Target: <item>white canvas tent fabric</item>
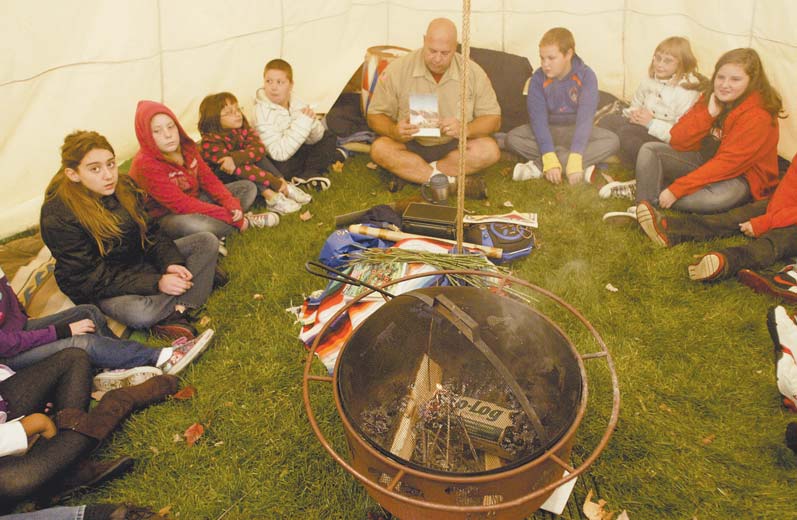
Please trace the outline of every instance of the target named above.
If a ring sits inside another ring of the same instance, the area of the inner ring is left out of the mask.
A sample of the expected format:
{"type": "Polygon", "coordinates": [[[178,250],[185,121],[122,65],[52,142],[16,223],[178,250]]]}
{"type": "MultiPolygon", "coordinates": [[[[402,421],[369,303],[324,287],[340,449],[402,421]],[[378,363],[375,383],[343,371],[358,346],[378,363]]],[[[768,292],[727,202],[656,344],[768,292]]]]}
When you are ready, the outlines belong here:
{"type": "MultiPolygon", "coordinates": [[[[461,27],[461,0],[236,0],[229,2],[202,0],[35,0],[28,2],[2,0],[0,88],[0,178],[3,202],[0,211],[0,238],[36,226],[44,188],[59,164],[59,147],[65,135],[76,129],[94,129],[108,136],[121,160],[129,157],[138,149],[132,125],[136,104],[141,98],[162,101],[172,108],[187,129],[196,129],[199,102],[208,92],[233,91],[249,114],[265,61],[280,56],[294,65],[297,94],[322,112],[329,108],[370,46],[388,44],[418,48],[428,21],[441,15],[452,19],[461,27]]],[[[781,122],[780,153],[790,159],[797,149],[797,91],[797,33],[791,25],[797,18],[797,1],[784,0],[472,0],[471,44],[528,56],[536,69],[539,37],[550,27],[565,26],[576,35],[577,51],[598,74],[600,88],[623,98],[631,95],[645,72],[655,45],[666,36],[681,35],[690,38],[703,72],[709,76],[716,60],[727,49],[750,46],[761,53],[770,78],[782,94],[791,117],[781,122]]]]}

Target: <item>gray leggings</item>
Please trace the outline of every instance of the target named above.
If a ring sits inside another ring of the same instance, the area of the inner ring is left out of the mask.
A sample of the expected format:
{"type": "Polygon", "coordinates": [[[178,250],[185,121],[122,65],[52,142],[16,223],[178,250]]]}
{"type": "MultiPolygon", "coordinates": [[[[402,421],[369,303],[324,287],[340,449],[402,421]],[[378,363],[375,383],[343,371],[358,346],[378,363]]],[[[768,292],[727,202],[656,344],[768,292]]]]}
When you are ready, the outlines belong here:
{"type": "MultiPolygon", "coordinates": [[[[593,127],[585,150],[582,156],[582,163],[584,168],[599,163],[617,152],[620,147],[619,137],[611,131],[597,127],[593,127]]],[[[530,124],[526,124],[513,129],[507,134],[505,142],[507,149],[516,153],[528,160],[533,160],[538,167],[542,168],[541,155],[542,155],[530,124]]],[[[563,168],[566,166],[570,151],[570,146],[575,130],[575,125],[564,125],[560,126],[550,125],[550,131],[555,147],[555,152],[563,168]]]]}
{"type": "MultiPolygon", "coordinates": [[[[688,174],[707,162],[698,151],[676,151],[668,143],[650,142],[644,144],[639,151],[636,164],[636,196],[637,204],[645,200],[657,206],[659,194],[675,180],[688,174]]],[[[709,184],[697,191],[677,200],[671,208],[681,211],[702,214],[710,214],[724,212],[750,201],[751,197],[749,186],[743,175],[734,178],[709,184]]]]}
{"type": "Polygon", "coordinates": [[[154,295],[124,295],[101,300],[96,303],[105,314],[135,329],[145,329],[159,322],[170,315],[174,311],[175,305],[181,304],[189,308],[197,308],[203,305],[211,292],[218,253],[218,239],[210,232],[201,232],[175,240],[175,244],[180,252],[186,259],[186,266],[193,276],[193,287],[180,296],[173,296],[161,293],[154,295]]]}

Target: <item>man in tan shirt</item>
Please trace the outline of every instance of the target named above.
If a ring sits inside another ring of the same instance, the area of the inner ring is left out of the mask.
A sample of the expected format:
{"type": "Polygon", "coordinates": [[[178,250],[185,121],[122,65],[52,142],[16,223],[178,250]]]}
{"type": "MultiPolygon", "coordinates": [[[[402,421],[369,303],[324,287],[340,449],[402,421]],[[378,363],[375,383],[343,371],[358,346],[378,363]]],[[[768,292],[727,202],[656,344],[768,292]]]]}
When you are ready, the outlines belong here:
{"type": "MultiPolygon", "coordinates": [[[[367,115],[368,125],[381,136],[372,144],[371,155],[373,161],[403,179],[416,183],[425,183],[433,173],[443,172],[453,184],[458,171],[459,153],[457,148],[461,125],[459,104],[463,57],[456,52],[457,31],[453,22],[443,17],[430,22],[423,40],[423,48],[412,52],[392,62],[379,79],[367,115]],[[414,94],[436,94],[438,102],[440,137],[413,137],[421,128],[410,123],[409,97],[414,94]]],[[[468,88],[466,98],[466,130],[467,140],[465,174],[471,174],[494,164],[500,159],[500,151],[491,134],[499,130],[501,122],[500,107],[490,81],[483,69],[471,60],[469,64],[468,88]]]]}

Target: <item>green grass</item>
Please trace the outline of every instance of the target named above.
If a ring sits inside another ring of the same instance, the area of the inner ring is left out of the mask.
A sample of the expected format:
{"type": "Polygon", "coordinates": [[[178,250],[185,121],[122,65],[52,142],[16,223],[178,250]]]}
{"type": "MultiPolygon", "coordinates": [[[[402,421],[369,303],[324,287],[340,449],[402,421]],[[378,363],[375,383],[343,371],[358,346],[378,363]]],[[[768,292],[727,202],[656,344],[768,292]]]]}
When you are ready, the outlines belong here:
{"type": "MultiPolygon", "coordinates": [[[[606,227],[599,218],[606,211],[624,209],[628,201],[601,201],[592,186],[554,186],[544,181],[512,182],[507,162],[488,170],[490,204],[468,201],[467,206],[479,213],[502,212],[504,201],[511,201],[517,210],[539,213],[539,249],[511,266],[515,275],[556,293],[581,311],[601,333],[616,362],[622,401],[619,426],[605,451],[589,471],[589,478],[613,510],[627,509],[632,519],[776,519],[795,518],[794,491],[797,480],[797,459],[783,444],[783,432],[791,417],[780,405],[774,377],[771,343],[765,327],[766,310],[774,302],[731,280],[713,284],[691,283],[685,268],[693,256],[719,246],[743,242],[740,238],[659,250],[635,229],[606,227]],[[616,293],[605,289],[607,282],[618,288],[616,293]]],[[[316,257],[327,235],[333,230],[333,216],[417,194],[411,185],[395,195],[387,192],[380,176],[365,168],[366,158],[361,156],[347,163],[344,173],[333,174],[333,189],[315,196],[310,222],[288,215],[277,228],[254,231],[229,239],[230,254],[222,263],[232,276],[231,284],[212,295],[206,311],[218,333],[210,350],[185,373],[185,380],[199,388],[198,398],[187,402],[169,402],[136,414],[115,436],[100,456],[132,455],[138,461],[133,473],[78,501],[125,501],[170,508],[173,515],[183,519],[223,518],[360,519],[379,508],[356,482],[332,461],[314,437],[302,405],[301,382],[305,351],[296,338],[299,328],[284,308],[300,304],[304,295],[324,286],[324,281],[305,273],[303,263],[316,257]],[[196,420],[206,424],[206,434],[194,448],[172,440],[196,420]]],[[[603,363],[591,360],[589,367],[593,399],[573,453],[576,461],[588,454],[606,426],[609,384],[603,363]]],[[[346,453],[328,385],[313,386],[316,413],[323,429],[342,453],[346,453]]],[[[596,346],[567,314],[542,301],[539,306],[553,317],[585,352],[596,346]]],[[[580,505],[568,508],[565,518],[577,518],[580,505]]]]}

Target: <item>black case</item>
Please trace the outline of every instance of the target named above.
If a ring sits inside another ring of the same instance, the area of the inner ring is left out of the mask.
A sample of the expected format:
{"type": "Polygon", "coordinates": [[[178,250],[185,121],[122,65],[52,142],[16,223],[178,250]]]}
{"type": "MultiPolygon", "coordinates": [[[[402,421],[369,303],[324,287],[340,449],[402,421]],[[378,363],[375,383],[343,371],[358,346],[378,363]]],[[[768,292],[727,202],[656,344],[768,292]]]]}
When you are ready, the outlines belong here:
{"type": "Polygon", "coordinates": [[[457,211],[454,207],[443,205],[420,203],[410,203],[404,212],[402,220],[402,231],[409,233],[439,238],[456,239],[456,217],[457,211]]]}

